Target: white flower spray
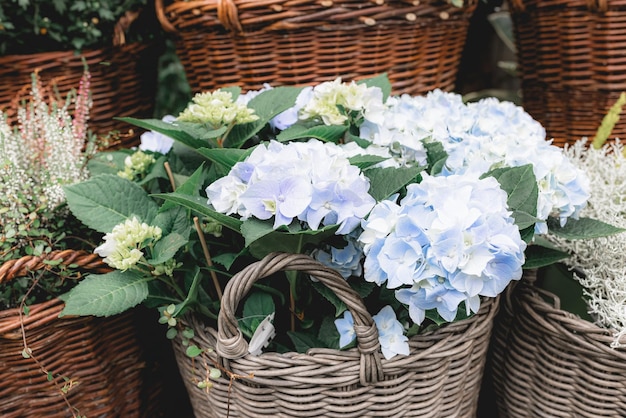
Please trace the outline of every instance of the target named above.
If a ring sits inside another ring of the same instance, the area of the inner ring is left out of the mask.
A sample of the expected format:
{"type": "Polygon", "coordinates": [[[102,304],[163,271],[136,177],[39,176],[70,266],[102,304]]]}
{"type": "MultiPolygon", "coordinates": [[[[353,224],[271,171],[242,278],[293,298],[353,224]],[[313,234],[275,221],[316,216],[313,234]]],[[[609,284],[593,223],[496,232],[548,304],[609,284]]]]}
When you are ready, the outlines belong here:
{"type": "MultiPolygon", "coordinates": [[[[559,245],[573,254],[565,261],[568,266],[579,268],[585,275],[574,275],[583,287],[587,300],[589,313],[594,317],[597,325],[612,330],[614,339],[611,347],[622,347],[626,346],[626,246],[626,232],[607,237],[587,240],[567,240],[552,238],[559,245]]],[[[619,140],[606,144],[599,149],[588,147],[586,140],[582,139],[564,150],[577,167],[586,171],[591,183],[591,197],[581,215],[594,218],[622,228],[626,228],[626,160],[624,146],[619,140]]]]}

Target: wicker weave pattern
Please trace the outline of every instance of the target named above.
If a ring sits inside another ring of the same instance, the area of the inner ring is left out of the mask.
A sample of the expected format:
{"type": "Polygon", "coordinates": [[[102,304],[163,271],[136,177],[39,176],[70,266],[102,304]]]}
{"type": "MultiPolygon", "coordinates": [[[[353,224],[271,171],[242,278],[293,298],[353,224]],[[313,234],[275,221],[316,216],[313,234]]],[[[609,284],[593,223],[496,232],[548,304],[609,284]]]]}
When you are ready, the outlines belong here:
{"type": "Polygon", "coordinates": [[[264,83],[274,85],[299,85],[316,83],[342,77],[346,80],[358,79],[387,72],[396,93],[421,94],[436,88],[453,90],[458,66],[465,42],[470,18],[478,2],[471,0],[462,8],[455,8],[443,0],[423,0],[417,5],[411,0],[363,1],[348,0],[334,1],[271,0],[258,1],[242,0],[227,0],[173,1],[164,8],[161,0],[157,0],[157,10],[162,26],[177,35],[176,50],[194,92],[210,90],[230,85],[240,85],[244,91],[262,88],[264,83]]]}
{"type": "MultiPolygon", "coordinates": [[[[90,68],[93,105],[90,115],[89,128],[98,134],[105,135],[114,130],[127,134],[132,126],[113,119],[114,117],[131,116],[142,118],[152,117],[156,85],[156,53],[154,47],[146,44],[134,43],[106,48],[83,51],[82,55],[90,68]]],[[[61,51],[22,55],[12,55],[0,56],[0,109],[6,112],[10,118],[14,116],[12,106],[19,99],[15,96],[27,94],[31,84],[31,73],[39,68],[41,81],[47,85],[52,79],[57,84],[59,92],[63,98],[71,88],[77,88],[84,66],[81,56],[75,55],[73,51],[61,51]]],[[[122,147],[136,144],[138,140],[138,132],[123,138],[122,147]]]]}
{"type": "MultiPolygon", "coordinates": [[[[518,61],[523,93],[523,104],[526,110],[545,126],[549,137],[555,137],[555,144],[572,143],[584,136],[592,138],[608,109],[615,103],[621,92],[626,90],[626,1],[620,0],[510,0],[517,46],[518,61]]],[[[626,119],[622,119],[613,130],[613,136],[626,138],[626,119]]]]}
{"type": "Polygon", "coordinates": [[[494,329],[492,370],[497,401],[500,416],[510,418],[563,417],[595,418],[606,417],[616,418],[626,416],[626,350],[609,348],[612,338],[610,333],[559,308],[558,299],[544,291],[540,292],[530,284],[522,282],[502,300],[502,310],[494,329]]]}
{"type": "MultiPolygon", "coordinates": [[[[312,349],[307,354],[289,353],[282,354],[269,352],[258,356],[246,355],[228,360],[213,353],[210,358],[192,359],[185,355],[185,348],[180,341],[174,341],[174,347],[180,371],[190,396],[196,417],[225,417],[229,408],[231,417],[475,417],[479,392],[492,325],[492,320],[498,308],[498,299],[491,299],[484,302],[479,313],[470,319],[450,324],[436,331],[413,337],[410,341],[411,355],[379,360],[382,373],[378,381],[369,378],[369,383],[362,383],[364,370],[375,370],[376,365],[363,364],[363,356],[369,352],[370,346],[359,338],[359,348],[343,351],[327,349],[312,349]],[[195,386],[197,382],[206,378],[206,368],[213,365],[212,361],[224,364],[228,370],[243,376],[253,373],[255,377],[234,380],[229,395],[229,379],[222,376],[208,392],[195,386]]],[[[365,329],[370,321],[353,292],[343,288],[344,282],[340,275],[305,256],[297,255],[270,255],[268,259],[251,265],[229,281],[222,300],[226,312],[237,304],[252,283],[274,268],[298,269],[320,278],[342,297],[355,315],[355,322],[364,321],[365,329]]],[[[188,318],[186,324],[195,330],[194,343],[201,347],[219,347],[233,338],[232,319],[226,319],[221,311],[219,331],[202,324],[195,318],[188,318]]]]}
{"type": "MultiPolygon", "coordinates": [[[[76,380],[79,384],[67,393],[68,401],[84,415],[91,417],[141,417],[143,359],[141,347],[134,331],[135,327],[132,317],[128,314],[107,318],[84,317],[58,319],[64,304],[57,298],[30,306],[29,315],[20,317],[19,309],[0,310],[0,415],[4,418],[47,417],[71,417],[72,413],[64,402],[58,391],[32,359],[22,358],[23,342],[21,327],[23,323],[27,343],[33,354],[54,377],[61,387],[64,383],[62,376],[76,380]]],[[[97,262],[82,252],[61,251],[54,253],[51,257],[61,258],[84,269],[103,271],[108,266],[97,262]]],[[[1,278],[8,280],[25,274],[29,270],[42,268],[42,260],[29,257],[12,264],[7,270],[3,264],[1,278]]]]}

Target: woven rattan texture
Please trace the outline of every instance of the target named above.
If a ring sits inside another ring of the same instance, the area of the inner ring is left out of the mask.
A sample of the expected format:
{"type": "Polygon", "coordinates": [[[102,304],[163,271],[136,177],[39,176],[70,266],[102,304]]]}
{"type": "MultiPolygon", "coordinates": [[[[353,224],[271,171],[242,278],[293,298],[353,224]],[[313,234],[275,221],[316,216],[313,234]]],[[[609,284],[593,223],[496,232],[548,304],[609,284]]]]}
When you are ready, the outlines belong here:
{"type": "MultiPolygon", "coordinates": [[[[557,145],[572,143],[584,136],[592,138],[608,109],[615,103],[621,92],[626,91],[626,0],[511,0],[511,8],[517,47],[518,68],[522,86],[523,105],[528,112],[545,126],[549,138],[554,138],[557,145]]],[[[626,138],[626,119],[622,118],[613,130],[613,136],[626,138]]]]}
{"type": "Polygon", "coordinates": [[[192,317],[184,321],[184,326],[190,326],[196,332],[192,343],[204,348],[218,348],[214,352],[193,359],[186,356],[182,341],[174,340],[175,353],[196,417],[406,417],[447,417],[468,418],[476,416],[478,396],[494,317],[499,303],[498,298],[484,301],[479,313],[469,319],[446,325],[438,330],[413,337],[410,341],[410,355],[385,360],[378,350],[371,352],[372,344],[367,331],[371,318],[356,295],[343,287],[344,281],[338,274],[304,256],[281,255],[276,259],[255,263],[233,277],[224,292],[218,330],[205,325],[192,317]],[[305,354],[267,352],[258,356],[246,355],[228,360],[215,354],[226,350],[235,357],[238,335],[233,336],[231,327],[233,318],[223,318],[225,312],[234,308],[253,282],[277,267],[302,270],[317,277],[325,284],[332,282],[331,289],[346,302],[355,317],[355,325],[362,321],[364,326],[357,328],[358,348],[348,350],[314,349],[305,354]],[[253,378],[244,377],[233,380],[231,389],[225,373],[210,390],[198,388],[197,383],[207,378],[207,369],[221,363],[226,369],[242,376],[253,374],[253,378]],[[380,363],[363,361],[370,354],[376,355],[380,363]]]}
{"type": "Polygon", "coordinates": [[[452,6],[445,0],[402,1],[398,0],[376,1],[339,0],[333,1],[271,0],[258,1],[236,0],[173,1],[164,6],[163,0],[157,0],[157,11],[163,27],[176,35],[176,51],[185,69],[192,92],[206,91],[230,85],[240,85],[244,91],[262,88],[264,83],[274,85],[305,85],[334,79],[340,76],[346,81],[368,77],[387,72],[395,93],[421,94],[436,88],[453,90],[471,16],[478,2],[471,0],[462,8],[452,6]]]}
{"type": "MultiPolygon", "coordinates": [[[[67,393],[67,397],[72,406],[78,409],[81,416],[98,417],[142,417],[142,399],[148,396],[143,393],[143,349],[136,336],[135,329],[136,325],[130,313],[108,318],[81,317],[75,318],[57,318],[64,304],[57,298],[29,306],[29,314],[20,316],[19,308],[0,310],[0,416],[5,418],[44,417],[72,417],[73,413],[64,401],[54,383],[62,387],[65,383],[64,377],[72,379],[78,384],[67,393]],[[53,382],[49,381],[46,373],[31,359],[23,357],[24,339],[35,357],[54,378],[53,382]]],[[[28,271],[36,271],[46,267],[41,257],[26,257],[0,266],[0,283],[26,275],[28,271]]],[[[54,260],[63,259],[65,263],[75,264],[85,270],[96,272],[105,271],[107,267],[100,259],[96,261],[91,253],[67,250],[52,253],[47,259],[54,260]]]]}
{"type": "Polygon", "coordinates": [[[71,88],[77,88],[84,69],[83,56],[91,74],[91,86],[93,105],[90,115],[89,129],[100,135],[106,135],[111,131],[118,131],[123,134],[113,146],[126,146],[138,144],[140,131],[127,135],[133,126],[113,119],[114,117],[131,116],[142,118],[152,117],[157,80],[156,75],[157,51],[152,45],[140,43],[132,43],[102,49],[84,50],[80,56],[71,51],[48,52],[32,54],[0,56],[0,109],[6,112],[10,118],[14,116],[13,106],[19,97],[29,93],[31,82],[31,74],[38,69],[42,81],[47,85],[52,79],[56,84],[63,99],[71,88]]]}
{"type": "Polygon", "coordinates": [[[525,280],[502,296],[500,313],[495,323],[492,344],[492,357],[489,363],[493,378],[497,404],[500,416],[510,418],[564,417],[590,418],[622,418],[626,416],[626,350],[609,348],[613,339],[609,332],[558,308],[558,300],[553,299],[553,294],[546,297],[525,280]]]}

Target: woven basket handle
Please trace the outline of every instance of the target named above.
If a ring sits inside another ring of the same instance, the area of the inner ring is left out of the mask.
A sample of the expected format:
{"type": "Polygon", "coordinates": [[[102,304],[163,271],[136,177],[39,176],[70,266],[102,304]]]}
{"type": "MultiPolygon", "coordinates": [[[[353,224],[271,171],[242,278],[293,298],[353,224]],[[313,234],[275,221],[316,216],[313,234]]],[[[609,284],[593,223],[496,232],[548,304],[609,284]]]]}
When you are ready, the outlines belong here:
{"type": "MultiPolygon", "coordinates": [[[[243,29],[239,17],[238,9],[233,0],[217,0],[217,15],[218,19],[225,28],[237,34],[243,33],[243,29]]],[[[155,9],[157,18],[164,30],[175,35],[178,31],[173,24],[168,20],[164,9],[163,0],[155,0],[155,9]]]]}
{"type": "Polygon", "coordinates": [[[271,253],[259,261],[249,265],[231,278],[225,288],[218,317],[218,331],[216,351],[219,355],[227,359],[235,359],[247,355],[248,345],[239,328],[235,314],[238,304],[258,280],[280,271],[287,270],[301,271],[314,277],[331,290],[346,304],[353,317],[358,349],[361,354],[361,380],[363,384],[377,382],[383,378],[377,329],[359,294],[351,288],[339,273],[306,255],[282,253],[271,253]]]}
{"type": "MultiPolygon", "coordinates": [[[[589,10],[594,11],[606,12],[608,9],[608,0],[587,0],[587,5],[589,10]]],[[[516,12],[524,12],[525,10],[524,0],[509,0],[511,8],[516,12]]]]}
{"type": "Polygon", "coordinates": [[[39,256],[24,256],[18,259],[8,260],[0,265],[0,284],[6,283],[17,277],[23,277],[27,275],[31,272],[45,269],[49,267],[48,261],[60,261],[65,265],[75,265],[82,269],[95,273],[101,273],[110,271],[110,267],[107,266],[99,255],[89,252],[81,250],[80,251],[68,249],[55,251],[39,256]]]}

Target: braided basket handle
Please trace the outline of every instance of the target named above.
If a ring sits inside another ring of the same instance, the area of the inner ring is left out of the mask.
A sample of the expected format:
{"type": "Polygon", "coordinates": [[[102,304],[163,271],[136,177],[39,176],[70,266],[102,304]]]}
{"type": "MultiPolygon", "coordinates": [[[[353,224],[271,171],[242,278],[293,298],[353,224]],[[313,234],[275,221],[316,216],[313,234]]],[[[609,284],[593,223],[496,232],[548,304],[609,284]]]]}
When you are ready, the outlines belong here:
{"type": "Polygon", "coordinates": [[[354,319],[354,326],[358,349],[361,355],[361,380],[362,384],[377,382],[383,378],[377,328],[358,293],[352,289],[339,273],[306,255],[274,252],[268,255],[259,261],[249,265],[231,278],[225,288],[218,317],[218,331],[216,347],[216,352],[221,356],[227,359],[241,358],[247,354],[248,345],[239,328],[235,314],[238,304],[258,280],[283,270],[290,270],[301,271],[314,277],[331,290],[346,304],[354,319]]]}
{"type": "Polygon", "coordinates": [[[39,256],[24,256],[18,259],[8,260],[0,265],[0,284],[6,283],[15,278],[26,276],[30,272],[42,270],[48,268],[50,261],[59,261],[65,265],[75,265],[80,268],[95,273],[103,273],[111,270],[109,266],[104,263],[102,258],[96,254],[82,250],[76,250],[68,249],[55,251],[39,256]]]}
{"type": "MultiPolygon", "coordinates": [[[[239,19],[239,15],[237,6],[233,0],[212,0],[217,3],[217,18],[226,29],[237,34],[243,34],[243,28],[239,19]]],[[[155,9],[157,18],[164,30],[169,33],[176,34],[178,29],[168,20],[164,9],[163,0],[155,0],[155,9]]]]}
{"type": "MultiPolygon", "coordinates": [[[[608,10],[608,0],[587,0],[587,6],[589,10],[594,11],[598,11],[603,13],[608,10]]],[[[524,0],[510,0],[510,4],[512,9],[516,12],[524,12],[526,8],[524,4],[524,0]]]]}

